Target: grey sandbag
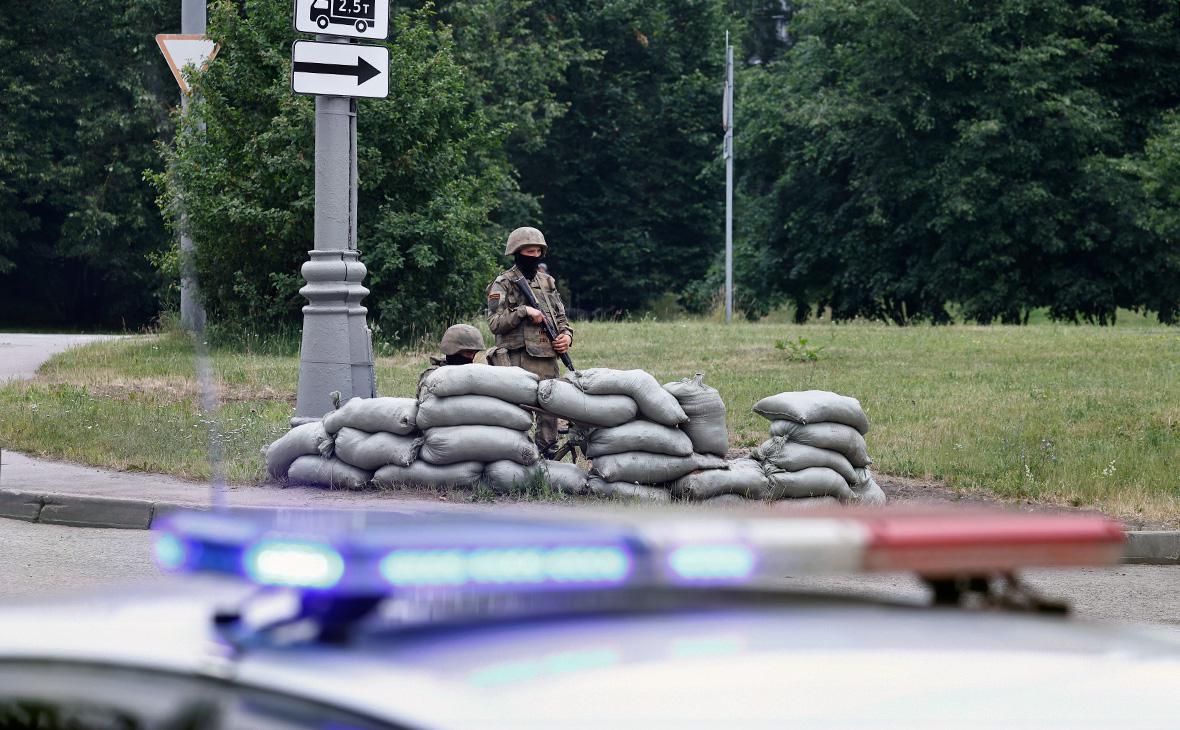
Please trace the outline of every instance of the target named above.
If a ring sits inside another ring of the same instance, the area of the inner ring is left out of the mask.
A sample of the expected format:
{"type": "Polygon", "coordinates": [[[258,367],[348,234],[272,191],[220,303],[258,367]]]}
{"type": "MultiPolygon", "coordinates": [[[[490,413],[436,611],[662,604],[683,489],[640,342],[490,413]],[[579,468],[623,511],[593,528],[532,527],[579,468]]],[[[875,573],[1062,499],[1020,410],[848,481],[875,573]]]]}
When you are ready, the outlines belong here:
{"type": "Polygon", "coordinates": [[[694,454],[684,457],[680,457],[643,452],[628,452],[597,457],[593,461],[593,472],[610,482],[627,482],[641,484],[659,484],[674,481],[693,471],[705,469],[722,469],[726,467],[724,459],[710,455],[694,454]]]}
{"type": "Polygon", "coordinates": [[[307,455],[318,455],[329,456],[331,452],[331,439],[321,422],[309,422],[293,428],[267,447],[264,456],[268,473],[273,477],[279,479],[286,478],[290,467],[297,458],[307,455]]]}
{"type": "Polygon", "coordinates": [[[677,456],[690,456],[693,452],[693,445],[688,435],[679,429],[648,421],[638,420],[611,428],[597,429],[590,433],[585,448],[586,456],[592,458],[613,454],[636,451],[677,456]]]}
{"type": "Polygon", "coordinates": [[[585,494],[589,474],[575,464],[557,461],[547,460],[545,466],[550,486],[559,493],[585,494]]]}
{"type": "Polygon", "coordinates": [[[864,467],[872,463],[869,456],[864,436],[853,427],[838,423],[827,422],[802,424],[786,420],[777,420],[772,422],[770,430],[771,436],[783,437],[793,442],[835,451],[844,455],[854,467],[864,467]]]}
{"type": "Polygon", "coordinates": [[[481,478],[484,470],[484,463],[475,461],[463,462],[447,465],[435,465],[418,460],[406,467],[395,465],[384,466],[374,474],[372,481],[375,486],[386,488],[402,486],[433,488],[464,487],[471,486],[481,478]]]}
{"type": "Polygon", "coordinates": [[[758,414],[769,420],[788,420],[803,424],[826,422],[833,422],[851,426],[863,435],[869,431],[869,421],[857,399],[826,391],[811,390],[798,392],[784,392],[764,398],[754,405],[753,410],[758,414]]]}
{"type": "Polygon", "coordinates": [[[703,504],[713,507],[719,507],[723,508],[730,507],[742,507],[750,504],[749,500],[736,494],[722,494],[702,501],[703,504]]]}
{"type": "Polygon", "coordinates": [[[372,471],[389,464],[407,466],[413,462],[422,443],[421,436],[401,436],[386,432],[370,433],[350,427],[343,427],[335,436],[335,453],[338,458],[347,463],[360,468],[372,471]]]}
{"type": "Polygon", "coordinates": [[[663,388],[674,396],[690,420],[681,426],[692,442],[694,451],[724,456],[729,448],[728,431],[726,421],[726,407],[717,390],[703,383],[703,373],[697,373],[695,377],[665,384],[663,388]]]}
{"type": "Polygon", "coordinates": [[[408,435],[417,430],[416,422],[417,402],[414,398],[400,398],[386,397],[364,398],[355,397],[350,399],[338,409],[324,416],[323,423],[328,434],[336,434],[341,428],[349,427],[372,433],[385,432],[401,435],[408,435]]]}
{"type": "Polygon", "coordinates": [[[526,465],[534,464],[539,458],[538,451],[525,432],[498,426],[475,425],[434,428],[425,432],[425,439],[418,456],[431,464],[442,465],[466,461],[476,461],[487,463],[503,460],[510,460],[526,465]]]}
{"type": "Polygon", "coordinates": [[[857,479],[856,471],[846,457],[835,451],[820,448],[790,441],[783,437],[771,437],[753,451],[752,456],[756,460],[770,463],[785,471],[799,471],[811,467],[826,467],[837,472],[850,484],[854,483],[857,479]]]}
{"type": "Polygon", "coordinates": [[[574,464],[547,460],[540,461],[531,466],[525,466],[509,460],[500,460],[487,465],[484,471],[484,479],[497,494],[509,493],[515,488],[521,488],[529,486],[540,472],[552,490],[563,493],[584,493],[588,474],[574,464]]]}
{"type": "Polygon", "coordinates": [[[855,503],[874,506],[884,505],[887,499],[883,489],[878,485],[869,469],[860,467],[856,471],[857,479],[852,488],[855,503]]]}
{"type": "Polygon", "coordinates": [[[537,406],[537,392],[538,376],[521,368],[513,366],[496,366],[484,364],[468,364],[437,368],[427,375],[421,386],[421,392],[440,397],[467,395],[486,395],[509,403],[533,406],[537,406]]]}
{"type": "Polygon", "coordinates": [[[486,465],[483,475],[484,479],[496,494],[507,494],[515,488],[525,488],[537,478],[538,473],[543,473],[543,466],[539,463],[532,466],[526,466],[511,460],[498,460],[486,465]]]}
{"type": "Polygon", "coordinates": [[[671,502],[671,496],[669,490],[624,482],[611,482],[598,477],[591,477],[588,482],[588,492],[601,497],[614,497],[655,502],[671,502]]]}
{"type": "Polygon", "coordinates": [[[538,389],[538,402],[540,407],[548,412],[573,421],[599,427],[614,427],[634,420],[638,412],[638,406],[630,396],[618,394],[598,395],[587,394],[566,380],[548,379],[540,382],[538,389]]]}
{"type": "Polygon", "coordinates": [[[674,496],[685,497],[695,500],[706,500],[722,495],[736,495],[752,499],[763,499],[768,491],[768,480],[759,463],[747,457],[728,462],[728,468],[699,471],[688,474],[672,483],[671,489],[674,496]]]}
{"type": "Polygon", "coordinates": [[[367,485],[372,476],[371,472],[356,467],[334,458],[329,459],[318,456],[301,456],[291,464],[287,477],[288,483],[292,485],[304,485],[324,487],[334,489],[361,490],[367,485]]]}
{"type": "Polygon", "coordinates": [[[840,474],[826,467],[812,467],[792,472],[782,471],[772,466],[768,468],[764,466],[769,481],[768,498],[773,499],[817,497],[824,496],[832,496],[844,501],[853,501],[855,497],[847,481],[840,474]]]}
{"type": "Polygon", "coordinates": [[[567,378],[583,392],[594,395],[620,394],[629,396],[636,402],[638,409],[647,419],[669,426],[676,426],[688,421],[688,416],[672,394],[667,391],[646,371],[636,369],[624,371],[602,368],[590,368],[569,373],[567,378]]]}
{"type": "Polygon", "coordinates": [[[465,425],[495,425],[527,432],[532,426],[533,420],[532,414],[516,405],[493,397],[482,395],[468,395],[437,397],[427,395],[419,404],[417,418],[418,427],[424,431],[432,428],[465,425]]]}

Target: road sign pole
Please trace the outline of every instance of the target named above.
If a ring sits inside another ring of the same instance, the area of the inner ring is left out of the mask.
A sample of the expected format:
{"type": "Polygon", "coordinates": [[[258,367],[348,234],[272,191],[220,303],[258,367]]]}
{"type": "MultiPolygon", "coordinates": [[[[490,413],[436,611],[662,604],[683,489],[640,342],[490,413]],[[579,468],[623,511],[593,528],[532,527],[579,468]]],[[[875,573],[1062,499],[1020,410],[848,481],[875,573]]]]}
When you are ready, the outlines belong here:
{"type": "Polygon", "coordinates": [[[725,323],[731,322],[733,306],[733,252],[732,239],[733,217],[733,129],[734,125],[733,112],[734,102],[733,49],[729,42],[728,32],[726,38],[726,92],[724,102],[725,131],[724,152],[726,168],[725,255],[725,323]]]}
{"type": "MultiPolygon", "coordinates": [[[[305,306],[295,424],[320,418],[332,408],[332,392],[340,392],[342,399],[374,396],[376,391],[370,330],[367,325],[367,309],[359,303],[369,292],[361,283],[367,273],[357,250],[356,102],[350,98],[316,95],[314,251],[309,252],[310,260],[302,266],[302,274],[307,283],[299,292],[310,302],[305,306]]],[[[348,41],[320,35],[317,41],[344,43],[348,41]]]]}
{"type": "MultiPolygon", "coordinates": [[[[180,225],[181,279],[180,301],[182,326],[187,332],[202,333],[205,325],[205,311],[201,301],[195,273],[195,244],[187,230],[182,207],[180,225]]],[[[206,31],[206,0],[181,0],[181,30],[182,34],[204,35],[206,31]]],[[[182,91],[181,96],[182,114],[187,114],[189,105],[188,95],[182,91]]]]}

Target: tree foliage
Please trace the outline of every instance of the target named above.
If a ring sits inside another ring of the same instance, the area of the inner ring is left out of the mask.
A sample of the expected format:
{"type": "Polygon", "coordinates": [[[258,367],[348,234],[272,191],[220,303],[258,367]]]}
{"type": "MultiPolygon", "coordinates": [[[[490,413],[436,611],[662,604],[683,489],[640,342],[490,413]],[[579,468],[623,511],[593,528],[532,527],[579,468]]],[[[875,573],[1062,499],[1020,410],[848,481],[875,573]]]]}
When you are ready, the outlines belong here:
{"type": "Polygon", "coordinates": [[[579,33],[585,54],[571,63],[556,90],[556,101],[569,110],[552,122],[545,146],[515,156],[523,189],[542,201],[542,227],[552,245],[553,272],[568,285],[573,305],[580,309],[629,310],[640,306],[664,291],[680,291],[706,271],[719,244],[723,187],[716,176],[703,176],[705,168],[714,167],[720,148],[720,96],[723,62],[724,5],[712,0],[596,0],[568,4],[565,22],[579,33]]]}
{"type": "MultiPolygon", "coordinates": [[[[211,13],[209,33],[224,49],[207,71],[196,79],[194,102],[167,154],[170,174],[158,178],[172,217],[178,220],[181,207],[198,248],[198,268],[209,317],[239,329],[300,321],[299,270],[314,242],[314,99],[290,92],[290,3],[285,0],[249,0],[240,6],[223,2],[211,13]]],[[[426,12],[409,12],[391,18],[390,98],[358,102],[359,246],[368,271],[370,318],[388,339],[402,340],[436,330],[473,314],[481,304],[483,287],[494,271],[495,243],[484,233],[498,192],[509,186],[507,169],[495,152],[503,134],[470,99],[468,74],[456,63],[446,29],[432,28],[426,12]]]]}
{"type": "Polygon", "coordinates": [[[969,320],[1021,322],[1034,307],[1048,307],[1055,318],[1111,322],[1118,307],[1153,309],[1169,320],[1175,310],[1175,261],[1169,242],[1142,225],[1143,186],[1121,161],[1143,139],[1162,103],[1174,101],[1180,79],[1148,72],[1149,81],[1128,91],[1127,78],[1149,71],[1158,59],[1169,72],[1177,59],[1176,12],[1142,3],[1067,2],[1063,0],[922,0],[894,1],[812,0],[795,16],[793,49],[780,63],[743,73],[740,114],[749,121],[738,152],[743,155],[744,285],[761,295],[761,307],[791,301],[802,318],[814,307],[830,307],[837,319],[860,316],[898,321],[949,321],[948,303],[969,320]],[[1160,300],[1159,291],[1171,292],[1172,305],[1160,300]]]}
{"type": "Polygon", "coordinates": [[[164,246],[165,230],[142,171],[160,166],[153,143],[167,129],[167,100],[174,104],[179,94],[153,40],[154,34],[179,25],[177,2],[142,0],[124,4],[81,3],[64,0],[46,0],[35,7],[13,2],[0,4],[0,179],[0,321],[11,324],[95,327],[137,326],[155,316],[157,281],[147,257],[164,246]]]}

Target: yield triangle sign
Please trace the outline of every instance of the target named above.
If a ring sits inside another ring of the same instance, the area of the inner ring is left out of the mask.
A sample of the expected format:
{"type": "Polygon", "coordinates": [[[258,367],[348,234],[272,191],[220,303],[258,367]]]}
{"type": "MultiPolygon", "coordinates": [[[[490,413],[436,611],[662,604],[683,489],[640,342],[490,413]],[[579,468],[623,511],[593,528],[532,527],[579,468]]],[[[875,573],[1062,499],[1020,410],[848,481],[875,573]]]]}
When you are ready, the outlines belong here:
{"type": "Polygon", "coordinates": [[[155,38],[182,92],[187,95],[190,91],[184,77],[183,69],[190,64],[201,70],[217,55],[220,45],[202,35],[182,34],[158,34],[155,38]]]}

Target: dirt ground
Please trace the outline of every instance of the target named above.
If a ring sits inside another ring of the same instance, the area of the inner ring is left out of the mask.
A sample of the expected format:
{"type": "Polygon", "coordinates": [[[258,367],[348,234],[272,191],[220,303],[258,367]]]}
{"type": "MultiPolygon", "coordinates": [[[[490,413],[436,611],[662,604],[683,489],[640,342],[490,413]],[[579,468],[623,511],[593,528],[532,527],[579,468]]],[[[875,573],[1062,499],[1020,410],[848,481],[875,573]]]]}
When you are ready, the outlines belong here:
{"type": "MultiPolygon", "coordinates": [[[[962,506],[1001,507],[1026,512],[1063,512],[1093,514],[1104,514],[1097,510],[1028,500],[1009,500],[981,491],[959,491],[938,482],[875,474],[876,480],[885,492],[890,504],[935,505],[953,504],[962,506]]],[[[1163,521],[1152,521],[1133,515],[1108,515],[1123,522],[1125,530],[1165,530],[1180,529],[1180,516],[1173,520],[1163,521]]]]}

